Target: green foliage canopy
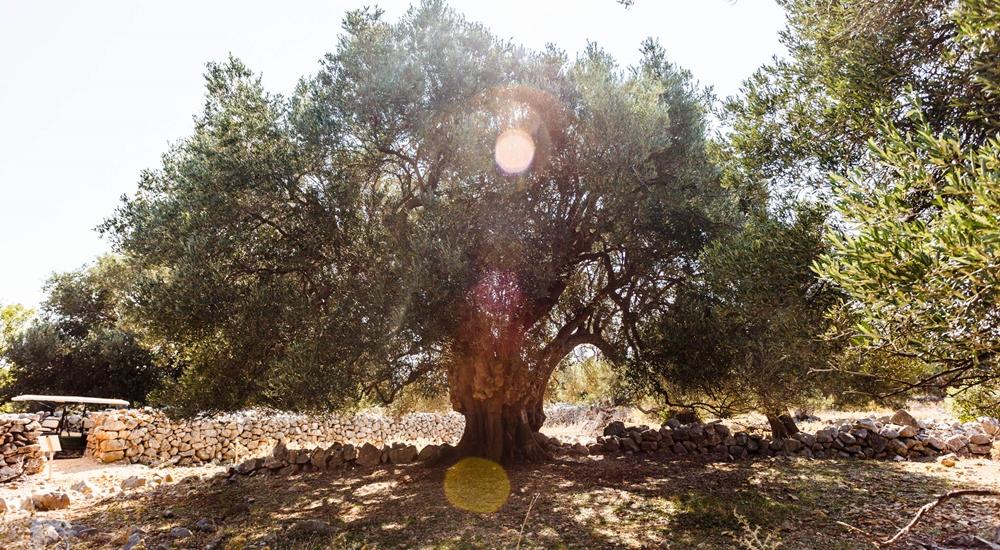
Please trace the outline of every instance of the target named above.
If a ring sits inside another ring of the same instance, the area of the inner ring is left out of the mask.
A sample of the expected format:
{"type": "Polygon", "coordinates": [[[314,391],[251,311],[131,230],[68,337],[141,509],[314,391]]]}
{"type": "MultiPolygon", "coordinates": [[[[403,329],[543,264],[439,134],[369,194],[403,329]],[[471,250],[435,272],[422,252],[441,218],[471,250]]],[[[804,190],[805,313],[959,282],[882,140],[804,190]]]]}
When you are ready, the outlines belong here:
{"type": "Polygon", "coordinates": [[[666,62],[659,46],[646,42],[641,66],[624,71],[594,45],[574,60],[553,49],[535,53],[500,40],[436,2],[424,2],[391,25],[374,10],[352,12],[345,20],[342,38],[317,75],[303,80],[290,98],[268,94],[245,66],[236,60],[209,66],[207,102],[194,134],[165,156],[163,167],[142,177],[137,195],[127,200],[104,228],[142,271],[132,290],[146,330],[155,337],[179,344],[188,366],[167,400],[192,407],[232,408],[260,404],[294,408],[338,406],[363,394],[389,401],[402,386],[421,380],[450,385],[453,406],[467,413],[478,404],[500,400],[505,411],[526,407],[540,414],[541,397],[551,372],[571,349],[588,343],[617,358],[635,353],[638,319],[670,309],[675,281],[685,278],[714,228],[712,220],[727,197],[706,152],[706,98],[687,73],[666,62]],[[535,147],[530,170],[507,174],[494,160],[497,137],[510,128],[529,134],[535,147]]]}
{"type": "Polygon", "coordinates": [[[144,403],[149,392],[155,388],[168,373],[155,353],[143,344],[126,319],[123,290],[131,279],[127,266],[120,260],[112,257],[103,257],[90,267],[53,276],[47,284],[48,297],[42,306],[40,316],[15,336],[4,351],[4,358],[9,365],[8,377],[0,388],[0,400],[22,393],[79,395],[94,397],[124,398],[134,403],[144,403]]]}
{"type": "Polygon", "coordinates": [[[846,223],[843,231],[831,233],[833,250],[818,263],[816,270],[843,288],[850,299],[838,313],[856,322],[854,356],[859,371],[886,376],[898,390],[929,387],[978,388],[978,397],[967,404],[995,411],[1000,403],[998,358],[998,306],[1000,191],[1000,94],[1000,13],[993,2],[966,0],[945,16],[952,33],[948,41],[950,54],[968,71],[961,85],[963,92],[949,99],[954,116],[943,116],[938,105],[924,103],[923,95],[915,92],[897,108],[910,108],[904,124],[878,110],[881,134],[869,144],[874,164],[861,166],[833,179],[837,208],[846,223]]]}
{"type": "Polygon", "coordinates": [[[679,292],[675,311],[647,327],[647,352],[629,369],[641,388],[650,389],[659,400],[670,406],[700,408],[723,417],[757,410],[776,417],[792,406],[803,405],[823,389],[810,370],[825,368],[834,346],[822,337],[830,325],[825,312],[838,298],[838,291],[823,283],[809,267],[825,249],[823,238],[825,210],[799,203],[771,212],[759,211],[749,216],[739,229],[709,245],[700,258],[700,276],[690,279],[679,292]]]}
{"type": "Polygon", "coordinates": [[[995,95],[981,78],[986,70],[996,72],[997,46],[983,41],[992,31],[981,26],[977,39],[964,26],[960,13],[996,11],[996,4],[990,0],[839,0],[819,3],[809,0],[780,0],[789,18],[781,37],[788,55],[763,67],[746,82],[743,96],[727,101],[726,109],[733,131],[729,137],[734,161],[731,174],[737,181],[766,183],[771,189],[826,194],[830,191],[828,173],[843,173],[861,165],[875,177],[884,166],[868,149],[868,140],[881,140],[882,128],[873,122],[885,118],[904,132],[918,129],[908,114],[917,100],[926,114],[925,122],[934,135],[951,128],[963,143],[981,143],[993,134],[1000,112],[995,95]]]}

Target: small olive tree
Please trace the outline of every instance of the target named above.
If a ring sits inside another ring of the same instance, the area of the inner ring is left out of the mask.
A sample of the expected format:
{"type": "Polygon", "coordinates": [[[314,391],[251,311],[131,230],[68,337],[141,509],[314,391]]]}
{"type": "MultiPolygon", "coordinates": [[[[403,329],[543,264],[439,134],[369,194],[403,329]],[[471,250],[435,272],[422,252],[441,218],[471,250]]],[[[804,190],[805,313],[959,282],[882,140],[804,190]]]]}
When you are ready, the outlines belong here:
{"type": "Polygon", "coordinates": [[[738,230],[707,247],[699,260],[699,275],[686,281],[677,295],[674,312],[644,327],[645,352],[630,363],[630,373],[640,388],[651,392],[665,404],[675,407],[702,409],[723,417],[756,410],[766,415],[776,439],[798,431],[787,410],[822,395],[823,379],[811,371],[825,368],[837,344],[823,337],[831,325],[825,314],[839,294],[812,271],[811,264],[826,250],[823,237],[826,210],[798,203],[772,213],[756,212],[738,230]]]}

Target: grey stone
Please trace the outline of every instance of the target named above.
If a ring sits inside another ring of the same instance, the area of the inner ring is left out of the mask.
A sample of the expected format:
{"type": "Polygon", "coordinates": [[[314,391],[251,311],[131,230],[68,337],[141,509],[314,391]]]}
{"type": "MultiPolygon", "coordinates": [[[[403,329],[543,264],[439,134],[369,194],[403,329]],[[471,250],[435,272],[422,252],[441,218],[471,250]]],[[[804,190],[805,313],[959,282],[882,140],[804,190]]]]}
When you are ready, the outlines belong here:
{"type": "Polygon", "coordinates": [[[797,433],[794,437],[803,443],[805,447],[810,448],[818,441],[815,435],[803,432],[797,433]]]}
{"type": "Polygon", "coordinates": [[[264,459],[258,458],[254,458],[246,460],[237,466],[236,469],[237,473],[244,475],[250,474],[263,467],[264,459]]]}
{"type": "Polygon", "coordinates": [[[123,550],[131,550],[137,546],[142,542],[142,537],[143,533],[140,531],[135,531],[128,537],[124,546],[123,545],[123,550]]]}
{"type": "Polygon", "coordinates": [[[309,457],[310,459],[310,464],[314,467],[318,469],[325,469],[327,462],[327,453],[325,449],[317,448],[312,450],[309,457]]]}
{"type": "Polygon", "coordinates": [[[823,428],[817,432],[816,437],[817,442],[824,443],[831,443],[838,434],[835,428],[830,427],[828,428],[823,428]]]}
{"type": "Polygon", "coordinates": [[[360,466],[368,468],[376,466],[380,463],[381,455],[381,450],[370,443],[365,443],[359,451],[356,461],[360,466]]]}
{"type": "Polygon", "coordinates": [[[878,434],[873,433],[868,437],[868,442],[870,447],[875,454],[880,453],[885,450],[888,444],[889,439],[878,434]]]}
{"type": "Polygon", "coordinates": [[[948,449],[953,452],[958,452],[968,444],[968,440],[965,436],[959,435],[953,435],[945,440],[945,444],[948,449]]]}
{"type": "Polygon", "coordinates": [[[915,428],[920,427],[916,419],[907,411],[900,409],[893,414],[890,420],[892,423],[904,426],[911,426],[915,428]]]}
{"type": "Polygon", "coordinates": [[[694,423],[688,426],[689,435],[690,433],[692,440],[698,439],[702,439],[705,437],[705,433],[704,426],[699,423],[694,423]]]}
{"type": "Polygon", "coordinates": [[[269,456],[264,459],[262,463],[262,467],[271,470],[277,470],[285,466],[286,464],[283,459],[280,459],[275,457],[269,456]]]}
{"type": "Polygon", "coordinates": [[[731,435],[730,429],[725,425],[720,423],[715,425],[716,432],[720,437],[725,438],[731,435]]]}
{"type": "Polygon", "coordinates": [[[969,436],[969,443],[977,445],[990,445],[992,442],[992,438],[985,434],[976,433],[969,436]]]}
{"type": "Polygon", "coordinates": [[[358,449],[350,444],[346,444],[342,452],[342,457],[345,462],[355,461],[358,456],[358,449]]]}
{"type": "Polygon", "coordinates": [[[969,450],[972,454],[981,455],[989,455],[991,451],[991,445],[981,445],[970,443],[968,446],[969,450]]]}
{"type": "Polygon", "coordinates": [[[880,435],[888,439],[895,439],[900,437],[900,428],[902,427],[892,424],[886,424],[879,432],[880,435]]]}
{"type": "Polygon", "coordinates": [[[38,548],[44,548],[60,541],[62,537],[56,529],[52,525],[45,524],[37,526],[32,526],[31,531],[31,546],[38,548]]]}
{"type": "Polygon", "coordinates": [[[624,422],[620,421],[613,421],[606,426],[603,431],[603,436],[608,436],[625,437],[626,433],[626,428],[624,422]]]}
{"type": "Polygon", "coordinates": [[[878,427],[876,423],[873,419],[869,418],[863,418],[855,421],[853,428],[858,429],[862,429],[873,432],[878,432],[878,427]]]}
{"type": "Polygon", "coordinates": [[[271,454],[271,456],[279,460],[283,461],[287,459],[288,455],[288,450],[285,442],[281,439],[275,446],[271,454]]]}
{"type": "Polygon", "coordinates": [[[121,486],[122,489],[133,489],[145,486],[147,481],[145,478],[135,476],[131,476],[122,481],[121,486]]]}
{"type": "Polygon", "coordinates": [[[909,452],[906,444],[898,439],[888,440],[887,450],[891,453],[897,455],[905,455],[909,452]]]}
{"type": "Polygon", "coordinates": [[[416,447],[412,445],[408,445],[401,448],[393,449],[389,451],[389,461],[393,464],[397,465],[411,463],[416,460],[418,453],[416,447]]]}
{"type": "Polygon", "coordinates": [[[187,538],[193,535],[192,531],[186,528],[182,527],[175,527],[170,530],[169,535],[173,538],[181,539],[182,538],[187,538]]]}
{"type": "Polygon", "coordinates": [[[72,526],[69,522],[62,520],[33,519],[29,529],[31,536],[29,545],[33,548],[45,548],[73,535],[72,526]]]}
{"type": "Polygon", "coordinates": [[[97,533],[98,531],[96,528],[84,526],[85,525],[73,525],[68,529],[67,533],[73,537],[82,539],[87,538],[97,533]]]}
{"type": "Polygon", "coordinates": [[[899,438],[906,438],[915,437],[918,432],[918,427],[911,425],[903,425],[899,431],[899,438]]]}
{"type": "Polygon", "coordinates": [[[985,433],[995,436],[1000,434],[1000,421],[994,418],[985,417],[979,420],[981,428],[983,429],[985,433]]]}
{"type": "Polygon", "coordinates": [[[793,453],[798,451],[803,448],[803,443],[797,439],[791,438],[786,438],[783,443],[783,450],[787,453],[793,453]]]}
{"type": "Polygon", "coordinates": [[[417,456],[418,461],[422,462],[435,459],[440,456],[440,447],[436,445],[425,445],[420,451],[417,456]]]}
{"type": "Polygon", "coordinates": [[[937,451],[941,451],[947,448],[945,442],[938,437],[934,436],[930,436],[925,440],[925,444],[937,451]]]}

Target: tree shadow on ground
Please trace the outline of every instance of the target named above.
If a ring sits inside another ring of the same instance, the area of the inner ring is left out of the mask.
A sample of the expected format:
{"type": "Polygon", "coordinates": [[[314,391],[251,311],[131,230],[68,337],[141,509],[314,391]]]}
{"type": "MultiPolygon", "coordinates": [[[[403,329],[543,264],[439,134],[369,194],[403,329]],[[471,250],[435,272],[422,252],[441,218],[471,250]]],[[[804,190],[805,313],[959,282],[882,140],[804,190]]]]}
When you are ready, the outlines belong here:
{"type": "MultiPolygon", "coordinates": [[[[373,471],[345,470],[280,477],[270,475],[185,481],[140,493],[105,500],[72,520],[98,529],[100,535],[84,542],[83,547],[123,544],[133,529],[142,528],[145,546],[201,547],[214,543],[220,548],[515,548],[612,548],[732,548],[741,528],[736,514],[785,542],[785,548],[871,548],[871,543],[838,521],[885,538],[902,525],[919,506],[948,489],[981,487],[977,481],[951,478],[939,466],[868,461],[770,459],[752,462],[661,461],[654,458],[625,457],[604,459],[565,459],[538,466],[507,467],[511,490],[505,503],[497,512],[481,514],[461,510],[448,500],[444,488],[445,468],[416,465],[383,468],[373,471]],[[172,527],[186,527],[195,532],[189,539],[172,539],[169,533],[172,527]],[[200,519],[209,519],[216,531],[197,531],[194,527],[200,519]]],[[[950,503],[948,513],[967,518],[967,526],[929,519],[918,535],[934,537],[971,530],[985,534],[994,528],[1000,509],[996,502],[978,500],[950,503]]]]}

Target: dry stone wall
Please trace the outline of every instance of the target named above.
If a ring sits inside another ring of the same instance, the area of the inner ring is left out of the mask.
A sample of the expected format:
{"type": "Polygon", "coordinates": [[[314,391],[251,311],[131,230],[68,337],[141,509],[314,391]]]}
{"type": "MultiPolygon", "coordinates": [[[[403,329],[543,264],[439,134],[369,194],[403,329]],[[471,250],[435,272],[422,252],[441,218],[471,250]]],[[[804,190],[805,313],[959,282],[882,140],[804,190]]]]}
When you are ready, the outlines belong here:
{"type": "Polygon", "coordinates": [[[192,419],[171,419],[159,411],[148,409],[130,409],[97,413],[92,416],[94,425],[88,438],[87,454],[105,462],[127,461],[135,463],[193,465],[211,462],[230,463],[267,455],[280,441],[293,448],[370,443],[378,446],[393,442],[450,443],[458,440],[464,427],[464,418],[456,413],[413,413],[396,418],[374,413],[364,413],[349,417],[337,415],[310,415],[262,410],[253,410],[192,419]]]}
{"type": "MultiPolygon", "coordinates": [[[[348,453],[341,462],[348,463],[352,452],[368,447],[379,450],[377,462],[395,462],[390,455],[394,449],[399,460],[409,456],[411,444],[432,448],[459,441],[465,421],[458,413],[416,413],[393,418],[376,413],[363,413],[351,417],[336,415],[317,416],[262,410],[254,410],[194,419],[172,419],[153,409],[107,411],[93,414],[87,453],[105,462],[125,461],[153,465],[163,464],[244,463],[249,459],[260,459],[252,464],[264,468],[263,461],[276,447],[307,453],[322,449],[330,454],[317,458],[317,466],[336,450],[348,453]]],[[[590,445],[557,441],[538,434],[554,454],[581,454],[626,455],[652,452],[664,458],[702,455],[711,459],[735,460],[773,456],[796,456],[808,458],[862,458],[899,460],[947,456],[1000,456],[1000,422],[990,417],[967,423],[916,420],[903,410],[890,417],[868,418],[826,427],[814,433],[799,433],[790,438],[776,441],[761,434],[734,431],[720,422],[683,424],[673,420],[659,427],[627,426],[618,419],[607,424],[597,442],[590,445]]],[[[581,420],[575,412],[547,407],[548,425],[565,423],[578,424],[581,420]]],[[[291,454],[291,461],[267,463],[271,470],[310,463],[304,455],[291,454]]]]}
{"type": "Polygon", "coordinates": [[[3,459],[0,463],[0,483],[9,481],[18,478],[23,475],[40,472],[44,467],[44,456],[40,449],[39,440],[42,428],[35,415],[3,414],[0,418],[0,449],[3,459]]]}
{"type": "Polygon", "coordinates": [[[976,422],[956,423],[918,421],[905,411],[898,411],[891,417],[880,419],[867,418],[821,429],[815,433],[799,433],[784,440],[772,440],[762,435],[743,432],[732,433],[726,425],[719,423],[685,425],[673,420],[658,428],[643,426],[626,427],[623,422],[612,422],[605,428],[604,433],[589,449],[591,453],[628,455],[642,453],[654,453],[668,457],[696,455],[707,455],[729,460],[771,456],[794,456],[810,458],[857,458],[902,460],[943,456],[1000,458],[1000,422],[994,418],[982,418],[976,422]]]}

